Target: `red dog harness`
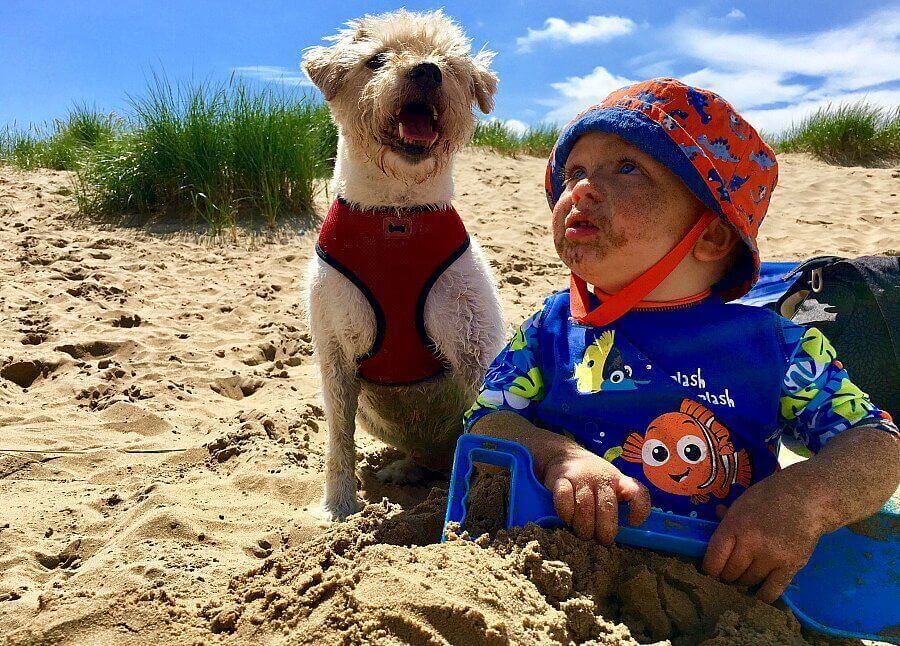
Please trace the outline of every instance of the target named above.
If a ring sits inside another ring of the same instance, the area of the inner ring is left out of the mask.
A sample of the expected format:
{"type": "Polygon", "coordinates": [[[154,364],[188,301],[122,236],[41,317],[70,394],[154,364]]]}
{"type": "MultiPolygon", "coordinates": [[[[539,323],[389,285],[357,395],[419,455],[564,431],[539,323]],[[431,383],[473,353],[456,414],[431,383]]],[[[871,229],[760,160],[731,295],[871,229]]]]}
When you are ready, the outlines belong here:
{"type": "Polygon", "coordinates": [[[422,207],[362,209],[352,207],[339,196],[333,203],[322,226],[316,245],[316,253],[327,263],[343,274],[361,290],[375,313],[377,329],[375,339],[370,349],[357,359],[359,377],[371,382],[384,385],[404,385],[427,379],[443,372],[445,368],[425,330],[424,309],[429,291],[439,277],[469,247],[469,239],[464,225],[452,205],[435,210],[422,207]]]}

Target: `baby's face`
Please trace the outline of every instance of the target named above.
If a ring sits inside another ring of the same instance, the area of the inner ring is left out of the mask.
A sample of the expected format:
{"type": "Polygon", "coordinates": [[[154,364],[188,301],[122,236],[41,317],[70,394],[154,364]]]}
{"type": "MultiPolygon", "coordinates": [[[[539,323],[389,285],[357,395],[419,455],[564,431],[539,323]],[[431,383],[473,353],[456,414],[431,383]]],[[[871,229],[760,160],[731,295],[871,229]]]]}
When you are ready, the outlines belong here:
{"type": "Polygon", "coordinates": [[[650,267],[674,246],[699,216],[701,204],[675,174],[649,156],[616,135],[602,132],[591,132],[579,138],[567,160],[565,168],[565,188],[553,211],[553,238],[558,255],[573,272],[607,292],[616,292],[650,267]]]}

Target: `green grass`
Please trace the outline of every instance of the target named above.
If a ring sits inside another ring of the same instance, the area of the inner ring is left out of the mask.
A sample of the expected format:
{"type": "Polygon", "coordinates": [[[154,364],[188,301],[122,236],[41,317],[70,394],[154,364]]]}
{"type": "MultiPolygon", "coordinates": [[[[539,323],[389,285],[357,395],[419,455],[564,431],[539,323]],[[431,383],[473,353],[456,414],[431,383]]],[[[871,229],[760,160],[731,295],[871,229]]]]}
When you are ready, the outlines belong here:
{"type": "Polygon", "coordinates": [[[34,125],[23,131],[8,126],[0,131],[0,162],[26,169],[32,169],[41,167],[59,170],[74,170],[86,153],[96,146],[116,136],[121,132],[122,120],[112,114],[104,114],[83,105],[75,105],[65,120],[56,120],[48,124],[34,125]]]}
{"type": "Polygon", "coordinates": [[[544,157],[548,156],[559,135],[559,130],[555,125],[543,124],[530,128],[523,134],[519,135],[499,121],[478,121],[471,145],[488,149],[499,154],[514,157],[525,155],[544,157]]]}
{"type": "Polygon", "coordinates": [[[531,127],[520,139],[523,153],[527,155],[547,158],[561,133],[558,126],[547,124],[539,124],[541,125],[531,127]]]}
{"type": "Polygon", "coordinates": [[[130,210],[193,214],[202,217],[214,232],[234,226],[239,218],[259,214],[272,226],[285,214],[311,222],[316,181],[330,174],[334,153],[330,143],[337,138],[326,107],[289,91],[259,90],[240,83],[175,86],[156,76],[143,97],[129,97],[134,115],[129,133],[99,148],[77,171],[76,196],[82,213],[108,215],[130,210]]]}
{"type": "MultiPolygon", "coordinates": [[[[780,135],[762,133],[763,138],[778,152],[808,152],[828,163],[838,165],[889,166],[900,162],[900,107],[887,109],[862,102],[852,104],[830,105],[817,111],[780,135]]],[[[523,135],[518,135],[498,121],[482,121],[477,124],[471,146],[486,148],[500,154],[515,157],[522,155],[547,157],[559,134],[559,128],[552,125],[541,125],[531,128],[523,135]]]]}
{"type": "Polygon", "coordinates": [[[478,121],[470,146],[485,148],[497,153],[509,156],[514,156],[519,153],[519,140],[515,133],[498,121],[478,121]]]}
{"type": "Polygon", "coordinates": [[[830,105],[820,109],[789,129],[779,137],[773,138],[776,152],[808,152],[828,163],[840,165],[885,166],[896,164],[900,159],[900,106],[892,109],[885,109],[862,101],[854,104],[830,105]]]}
{"type": "Polygon", "coordinates": [[[218,85],[207,83],[175,86],[155,75],[142,96],[128,97],[133,114],[123,121],[81,109],[74,110],[65,121],[56,122],[51,130],[35,128],[22,133],[8,128],[0,133],[0,161],[24,168],[47,167],[74,171],[75,195],[81,215],[113,217],[136,213],[177,215],[204,219],[214,234],[235,225],[237,221],[261,215],[270,226],[286,215],[298,217],[303,225],[314,221],[313,201],[320,179],[331,175],[338,136],[326,106],[298,93],[254,88],[234,80],[218,85]]]}

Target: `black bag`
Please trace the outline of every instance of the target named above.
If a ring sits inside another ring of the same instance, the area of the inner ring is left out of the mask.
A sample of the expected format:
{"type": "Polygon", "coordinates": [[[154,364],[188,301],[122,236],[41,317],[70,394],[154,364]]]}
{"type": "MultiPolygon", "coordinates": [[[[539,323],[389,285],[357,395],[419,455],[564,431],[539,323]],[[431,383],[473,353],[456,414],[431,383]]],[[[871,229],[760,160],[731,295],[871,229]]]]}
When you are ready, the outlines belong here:
{"type": "Polygon", "coordinates": [[[900,256],[865,256],[853,259],[830,256],[808,259],[787,276],[798,275],[797,279],[777,303],[776,311],[800,325],[818,327],[833,344],[852,381],[868,394],[873,403],[896,419],[900,419],[900,360],[898,354],[900,335],[900,256]]]}

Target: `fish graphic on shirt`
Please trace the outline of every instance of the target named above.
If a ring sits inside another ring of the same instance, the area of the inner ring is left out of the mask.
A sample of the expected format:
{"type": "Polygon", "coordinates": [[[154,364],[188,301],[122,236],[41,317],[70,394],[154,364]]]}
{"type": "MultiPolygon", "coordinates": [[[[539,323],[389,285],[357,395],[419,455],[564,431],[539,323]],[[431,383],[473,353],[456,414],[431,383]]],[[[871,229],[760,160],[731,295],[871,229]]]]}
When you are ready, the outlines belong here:
{"type": "Polygon", "coordinates": [[[661,414],[650,423],[644,436],[632,431],[626,439],[621,457],[626,461],[643,464],[644,475],[657,488],[672,494],[689,496],[693,504],[707,503],[712,496],[720,499],[727,498],[733,485],[747,487],[751,484],[752,470],[749,456],[745,450],[735,451],[728,429],[716,419],[713,413],[703,405],[690,399],[683,399],[678,411],[661,414]]]}
{"type": "Polygon", "coordinates": [[[634,379],[632,367],[626,364],[621,353],[615,346],[615,330],[606,330],[593,343],[589,344],[585,350],[582,360],[575,365],[574,374],[577,390],[581,393],[586,394],[618,390],[635,390],[638,386],[649,382],[634,379]]]}

